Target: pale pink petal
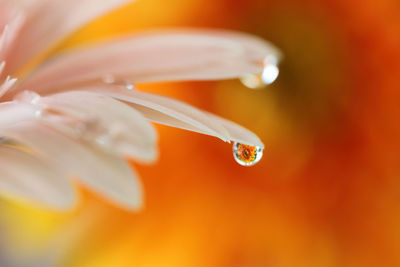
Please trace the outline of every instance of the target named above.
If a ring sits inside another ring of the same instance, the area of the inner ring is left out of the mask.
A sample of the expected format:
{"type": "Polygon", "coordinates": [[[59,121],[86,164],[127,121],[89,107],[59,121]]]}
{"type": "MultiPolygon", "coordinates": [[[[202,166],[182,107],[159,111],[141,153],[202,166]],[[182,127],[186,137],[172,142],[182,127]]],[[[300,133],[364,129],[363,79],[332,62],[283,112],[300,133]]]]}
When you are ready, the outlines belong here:
{"type": "Polygon", "coordinates": [[[60,171],[78,178],[91,189],[105,197],[116,204],[131,210],[137,210],[141,208],[143,195],[141,185],[134,170],[126,163],[124,159],[109,153],[85,141],[78,138],[74,138],[54,129],[49,125],[42,121],[24,122],[0,130],[6,135],[33,149],[41,156],[41,158],[60,171]]]}
{"type": "Polygon", "coordinates": [[[90,47],[64,54],[48,62],[29,77],[19,90],[34,90],[42,93],[46,93],[57,87],[89,80],[99,80],[106,75],[114,75],[116,79],[127,79],[134,83],[179,80],[200,80],[223,79],[241,77],[250,73],[260,73],[263,69],[264,59],[271,58],[276,64],[279,59],[279,51],[267,42],[251,35],[226,31],[210,31],[183,30],[179,31],[162,31],[140,34],[96,46],[90,47]]]}
{"type": "Polygon", "coordinates": [[[10,146],[0,144],[0,153],[1,157],[0,164],[0,188],[2,194],[19,198],[57,209],[69,209],[75,204],[76,200],[75,193],[68,182],[60,176],[60,173],[53,169],[52,166],[34,156],[10,146]]]}
{"type": "Polygon", "coordinates": [[[48,0],[26,1],[18,1],[12,0],[11,2],[20,8],[24,8],[27,14],[27,18],[7,59],[9,63],[9,73],[13,73],[24,64],[37,54],[49,48],[79,28],[96,18],[130,1],[128,0],[48,0]]]}
{"type": "Polygon", "coordinates": [[[250,145],[258,146],[264,148],[263,144],[257,136],[251,132],[236,124],[195,108],[182,102],[170,98],[133,90],[128,90],[118,87],[97,86],[90,89],[129,103],[151,121],[171,126],[201,133],[217,137],[225,141],[235,141],[250,145]]]}
{"type": "Polygon", "coordinates": [[[142,113],[146,118],[152,121],[175,127],[216,136],[224,141],[229,141],[228,134],[225,128],[221,126],[221,124],[209,119],[209,117],[203,112],[187,104],[170,98],[134,90],[128,90],[117,86],[113,87],[107,86],[96,86],[98,87],[84,88],[85,89],[101,93],[131,104],[136,109],[142,113]]]}
{"type": "Polygon", "coordinates": [[[10,18],[10,21],[4,27],[3,31],[0,35],[0,62],[5,60],[7,56],[7,54],[13,45],[15,45],[14,40],[15,42],[16,36],[17,37],[25,18],[22,14],[19,14],[12,18],[10,18]]]}
{"type": "Polygon", "coordinates": [[[257,135],[256,135],[244,127],[233,122],[223,118],[207,112],[207,114],[210,118],[210,119],[215,121],[221,124],[228,131],[229,135],[229,139],[232,141],[250,145],[259,146],[260,148],[264,148],[264,146],[262,142],[257,135]]]}
{"type": "Polygon", "coordinates": [[[0,129],[9,127],[16,123],[23,121],[25,121],[34,119],[36,110],[34,106],[30,105],[19,105],[17,104],[13,101],[9,102],[6,102],[0,103],[0,129]]]}
{"type": "MultiPolygon", "coordinates": [[[[141,162],[151,162],[155,161],[157,156],[156,143],[156,134],[152,125],[144,118],[142,114],[123,103],[105,95],[93,92],[75,91],[70,91],[41,98],[39,104],[46,105],[46,112],[56,112],[73,118],[78,121],[78,135],[86,140],[110,151],[114,151],[118,155],[128,155],[141,162]]],[[[77,131],[77,129],[72,129],[72,131],[77,131]]]]}

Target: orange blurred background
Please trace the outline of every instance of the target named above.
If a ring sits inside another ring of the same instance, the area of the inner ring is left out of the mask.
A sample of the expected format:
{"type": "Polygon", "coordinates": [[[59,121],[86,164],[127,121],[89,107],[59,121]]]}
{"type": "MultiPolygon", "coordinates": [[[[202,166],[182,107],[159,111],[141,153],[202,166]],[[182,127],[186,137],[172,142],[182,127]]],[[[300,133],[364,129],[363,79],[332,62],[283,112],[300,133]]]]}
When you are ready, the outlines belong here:
{"type": "Polygon", "coordinates": [[[127,212],[82,189],[81,205],[68,214],[55,213],[6,200],[0,202],[0,230],[6,240],[5,254],[32,260],[32,267],[34,261],[48,260],[56,266],[75,267],[215,267],[400,267],[400,104],[400,2],[396,0],[365,1],[331,0],[139,0],[89,25],[64,42],[60,50],[111,36],[153,28],[178,27],[208,27],[234,29],[254,34],[269,40],[282,50],[284,59],[280,66],[280,75],[275,83],[261,90],[250,90],[237,81],[174,83],[138,85],[139,89],[174,97],[237,122],[257,133],[266,145],[263,160],[253,167],[242,167],[234,162],[231,146],[214,138],[158,125],[160,158],[154,166],[143,166],[132,163],[140,174],[145,190],[145,209],[140,213],[127,212]]]}

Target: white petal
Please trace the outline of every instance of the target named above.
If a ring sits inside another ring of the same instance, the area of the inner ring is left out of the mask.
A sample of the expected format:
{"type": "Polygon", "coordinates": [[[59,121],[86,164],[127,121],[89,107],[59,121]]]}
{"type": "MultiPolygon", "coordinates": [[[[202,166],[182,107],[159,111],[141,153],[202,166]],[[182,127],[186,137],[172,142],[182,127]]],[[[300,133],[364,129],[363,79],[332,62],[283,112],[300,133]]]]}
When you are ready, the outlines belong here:
{"type": "Polygon", "coordinates": [[[115,98],[132,104],[132,106],[143,114],[148,119],[154,122],[201,133],[217,137],[225,141],[235,141],[264,148],[263,144],[257,136],[248,130],[236,124],[195,108],[177,100],[165,97],[138,91],[132,91],[116,87],[112,88],[104,86],[93,87],[92,90],[106,94],[115,98]]]}
{"type": "Polygon", "coordinates": [[[14,124],[22,121],[31,120],[34,118],[35,111],[35,107],[31,105],[20,105],[13,101],[11,102],[6,102],[0,103],[0,129],[8,127],[14,124]]]}
{"type": "Polygon", "coordinates": [[[35,1],[15,2],[21,8],[25,7],[25,11],[27,14],[27,18],[7,60],[10,65],[10,73],[14,72],[34,56],[43,51],[49,48],[71,33],[97,17],[102,15],[117,7],[129,2],[129,0],[39,0],[35,1]]]}
{"type": "Polygon", "coordinates": [[[139,210],[142,206],[142,188],[136,174],[130,166],[121,158],[97,148],[86,142],[78,139],[74,139],[45,125],[35,122],[25,122],[6,129],[2,130],[5,134],[34,149],[48,162],[53,166],[71,175],[76,175],[86,185],[94,191],[99,193],[114,203],[130,210],[139,210]]]}
{"type": "Polygon", "coordinates": [[[21,89],[34,90],[43,93],[60,86],[89,80],[98,79],[105,75],[114,75],[119,79],[129,79],[132,83],[180,80],[200,80],[223,79],[240,77],[250,73],[260,73],[263,69],[263,59],[272,57],[277,63],[279,59],[279,51],[270,44],[260,39],[250,35],[225,31],[198,31],[194,30],[182,31],[163,31],[140,34],[106,43],[95,47],[90,47],[64,54],[48,62],[27,79],[21,89]]]}
{"type": "Polygon", "coordinates": [[[79,121],[81,126],[80,133],[81,137],[111,151],[115,151],[119,155],[128,155],[141,162],[151,162],[155,161],[157,157],[156,140],[156,134],[154,129],[150,123],[144,118],[142,114],[125,104],[110,97],[93,92],[75,91],[71,91],[42,98],[40,102],[46,105],[47,109],[59,112],[67,116],[71,116],[79,121]]]}
{"type": "Polygon", "coordinates": [[[0,189],[3,194],[14,196],[43,205],[57,209],[67,209],[72,207],[75,202],[75,194],[70,185],[61,175],[45,162],[25,152],[12,147],[0,145],[0,153],[1,157],[0,164],[0,189]]]}

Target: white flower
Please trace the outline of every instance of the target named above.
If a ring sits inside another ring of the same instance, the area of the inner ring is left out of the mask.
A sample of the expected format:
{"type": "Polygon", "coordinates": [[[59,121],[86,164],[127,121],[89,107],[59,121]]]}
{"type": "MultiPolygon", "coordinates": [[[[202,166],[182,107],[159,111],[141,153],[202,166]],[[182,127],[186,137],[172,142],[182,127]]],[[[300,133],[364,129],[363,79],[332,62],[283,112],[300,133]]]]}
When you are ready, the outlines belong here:
{"type": "Polygon", "coordinates": [[[233,141],[263,147],[259,138],[247,130],[231,122],[172,99],[135,90],[131,84],[162,81],[226,79],[262,73],[264,58],[272,58],[275,64],[279,56],[278,51],[269,44],[257,38],[245,34],[226,31],[184,30],[155,31],[137,34],[89,47],[82,48],[47,59],[27,75],[16,77],[18,71],[37,55],[48,49],[82,25],[127,1],[118,0],[0,0],[0,57],[0,130],[0,192],[58,209],[69,208],[75,203],[75,193],[69,179],[78,178],[86,185],[115,203],[127,209],[136,210],[142,206],[142,189],[137,175],[125,161],[123,156],[129,156],[140,162],[153,162],[157,156],[156,144],[157,138],[150,121],[214,136],[226,141],[233,141]]]}

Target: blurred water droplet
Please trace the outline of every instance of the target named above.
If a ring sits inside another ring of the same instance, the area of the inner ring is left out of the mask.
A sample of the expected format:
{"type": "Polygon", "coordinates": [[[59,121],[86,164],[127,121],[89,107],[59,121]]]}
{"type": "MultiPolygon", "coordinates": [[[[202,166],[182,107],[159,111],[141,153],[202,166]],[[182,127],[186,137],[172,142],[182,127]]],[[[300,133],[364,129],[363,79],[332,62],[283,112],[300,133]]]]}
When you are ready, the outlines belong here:
{"type": "Polygon", "coordinates": [[[243,166],[252,166],[257,163],[261,160],[263,154],[263,150],[261,147],[248,145],[235,142],[233,145],[233,152],[234,158],[236,162],[243,166]]]}
{"type": "Polygon", "coordinates": [[[262,80],[261,73],[257,74],[248,74],[239,79],[242,83],[244,85],[249,88],[254,89],[261,89],[265,87],[266,85],[262,80]]]}
{"type": "Polygon", "coordinates": [[[116,79],[113,75],[109,74],[108,75],[104,75],[102,78],[103,82],[107,84],[111,84],[113,85],[120,86],[124,87],[129,90],[134,90],[135,88],[133,84],[129,81],[125,79],[116,79]]]}
{"type": "Polygon", "coordinates": [[[118,124],[115,124],[106,129],[103,129],[103,131],[99,133],[97,133],[97,137],[95,139],[97,143],[104,147],[111,147],[118,138],[122,132],[123,127],[122,126],[118,124]]]}
{"type": "Polygon", "coordinates": [[[103,147],[110,147],[112,143],[112,139],[113,139],[111,135],[107,133],[104,133],[104,134],[97,136],[95,139],[96,142],[103,147]]]}
{"type": "Polygon", "coordinates": [[[105,125],[101,123],[101,121],[94,117],[92,118],[88,118],[84,120],[77,122],[74,126],[75,130],[75,134],[77,138],[81,138],[90,142],[93,142],[105,149],[112,149],[115,143],[123,132],[124,127],[117,122],[111,125],[105,125]]]}
{"type": "Polygon", "coordinates": [[[263,83],[267,85],[273,83],[277,78],[279,74],[279,69],[276,65],[272,64],[267,64],[264,68],[262,74],[261,73],[263,83]]]}
{"type": "Polygon", "coordinates": [[[39,109],[35,110],[34,116],[37,118],[41,118],[43,115],[43,108],[37,108],[39,109]]]}
{"type": "Polygon", "coordinates": [[[277,78],[279,74],[279,69],[277,66],[278,63],[276,58],[274,57],[268,57],[264,59],[263,64],[263,69],[261,73],[253,74],[248,74],[239,79],[246,87],[253,89],[260,89],[274,82],[277,78]]]}
{"type": "Polygon", "coordinates": [[[42,97],[38,94],[32,91],[23,91],[14,97],[14,100],[17,101],[28,104],[32,105],[34,108],[34,116],[37,118],[41,118],[43,115],[44,111],[46,107],[43,103],[40,102],[41,98],[42,97]]]}
{"type": "Polygon", "coordinates": [[[113,84],[115,81],[115,77],[113,75],[109,74],[105,75],[102,77],[103,82],[109,84],[113,84]]]}
{"type": "Polygon", "coordinates": [[[24,91],[15,96],[14,100],[21,102],[23,102],[29,104],[37,105],[38,104],[41,97],[40,96],[40,95],[32,91],[24,91]]]}
{"type": "Polygon", "coordinates": [[[131,83],[126,83],[125,86],[125,88],[129,90],[133,90],[134,89],[134,85],[131,83]]]}

